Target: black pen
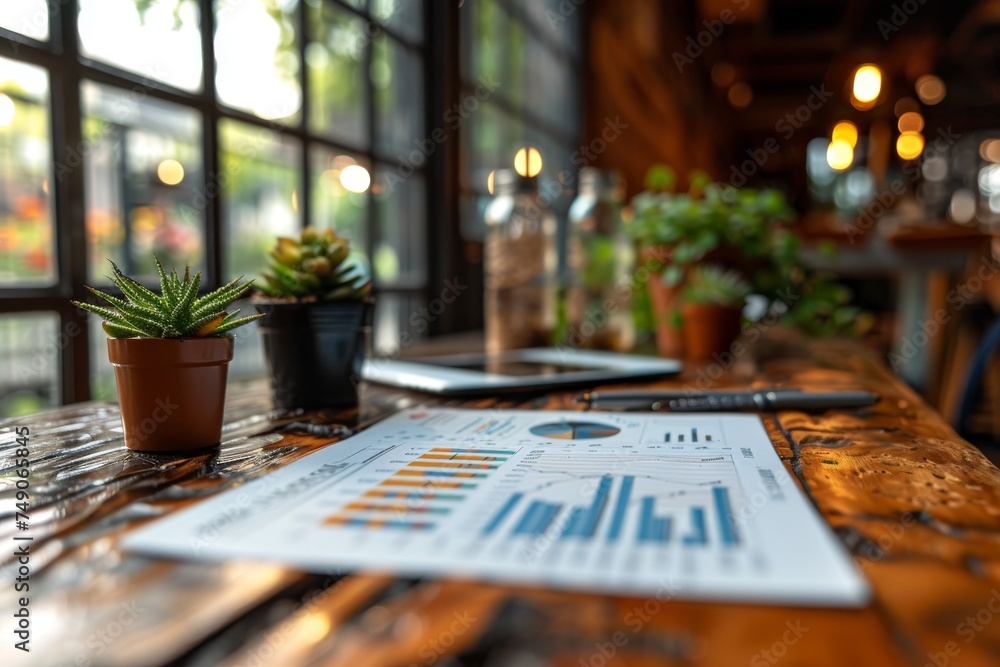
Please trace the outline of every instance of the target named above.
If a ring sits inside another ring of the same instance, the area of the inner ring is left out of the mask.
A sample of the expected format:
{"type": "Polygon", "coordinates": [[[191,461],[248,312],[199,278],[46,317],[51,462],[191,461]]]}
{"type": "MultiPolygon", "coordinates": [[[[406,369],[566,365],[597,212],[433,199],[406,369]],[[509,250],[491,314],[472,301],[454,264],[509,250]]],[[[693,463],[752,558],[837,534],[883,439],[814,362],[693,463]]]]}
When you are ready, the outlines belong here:
{"type": "Polygon", "coordinates": [[[608,409],[692,412],[696,411],[787,410],[819,411],[838,408],[851,408],[872,405],[879,400],[878,395],[865,391],[825,392],[806,392],[796,389],[757,389],[753,390],[715,390],[695,391],[689,390],[615,391],[592,393],[578,399],[588,402],[592,408],[608,409]]]}

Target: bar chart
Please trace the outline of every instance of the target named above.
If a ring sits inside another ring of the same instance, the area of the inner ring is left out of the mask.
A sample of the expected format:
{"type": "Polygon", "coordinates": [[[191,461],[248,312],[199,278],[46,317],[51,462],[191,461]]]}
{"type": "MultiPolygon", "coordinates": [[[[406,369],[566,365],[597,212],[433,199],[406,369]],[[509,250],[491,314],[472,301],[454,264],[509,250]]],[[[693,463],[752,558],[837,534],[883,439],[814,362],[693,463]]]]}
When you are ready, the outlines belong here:
{"type": "Polygon", "coordinates": [[[434,519],[447,516],[512,456],[517,453],[518,449],[459,448],[418,444],[401,446],[387,452],[385,477],[350,500],[342,504],[337,511],[321,520],[323,525],[374,530],[419,531],[433,529],[436,524],[434,519]]]}
{"type": "Polygon", "coordinates": [[[690,599],[782,600],[796,604],[832,603],[856,605],[865,601],[866,589],[847,556],[788,475],[758,417],[742,415],[626,415],[606,413],[450,410],[431,408],[403,412],[335,446],[325,448],[278,471],[246,511],[255,517],[221,541],[202,538],[220,522],[228,522],[232,504],[199,503],[191,519],[173,522],[145,538],[146,547],[189,558],[193,539],[212,557],[278,560],[317,572],[334,567],[389,570],[410,576],[481,577],[487,580],[649,595],[664,593],[690,599]]]}
{"type": "Polygon", "coordinates": [[[730,456],[636,457],[625,465],[614,456],[576,453],[571,456],[553,452],[519,464],[535,474],[525,478],[532,487],[512,491],[495,504],[499,508],[488,517],[481,530],[483,538],[501,537],[508,540],[524,537],[548,536],[556,542],[581,544],[596,543],[642,547],[676,545],[684,550],[715,546],[725,549],[740,546],[741,538],[733,508],[740,496],[736,471],[730,456]],[[567,502],[567,498],[586,498],[585,503],[567,502]],[[603,471],[624,468],[623,472],[612,474],[603,471]]]}

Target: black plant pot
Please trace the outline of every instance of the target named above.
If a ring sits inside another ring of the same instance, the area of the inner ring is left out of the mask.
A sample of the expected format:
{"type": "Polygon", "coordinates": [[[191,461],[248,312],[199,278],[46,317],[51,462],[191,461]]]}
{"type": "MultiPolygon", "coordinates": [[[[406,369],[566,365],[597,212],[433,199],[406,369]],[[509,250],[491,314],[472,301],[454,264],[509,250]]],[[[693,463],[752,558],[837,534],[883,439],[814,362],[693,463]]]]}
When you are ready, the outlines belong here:
{"type": "Polygon", "coordinates": [[[298,303],[259,302],[254,304],[263,317],[258,320],[275,404],[282,408],[306,408],[349,407],[358,405],[358,385],[361,370],[370,342],[373,300],[357,301],[298,303]]]}

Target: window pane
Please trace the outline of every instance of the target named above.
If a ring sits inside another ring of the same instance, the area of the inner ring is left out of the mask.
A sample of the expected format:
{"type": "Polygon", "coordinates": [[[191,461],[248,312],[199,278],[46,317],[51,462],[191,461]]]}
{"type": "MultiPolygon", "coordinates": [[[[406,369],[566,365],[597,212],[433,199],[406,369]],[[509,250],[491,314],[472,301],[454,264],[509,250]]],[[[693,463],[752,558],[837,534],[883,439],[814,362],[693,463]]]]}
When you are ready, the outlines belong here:
{"type": "Polygon", "coordinates": [[[306,57],[310,86],[309,126],[312,130],[360,148],[368,147],[368,126],[365,102],[367,95],[367,80],[362,63],[368,38],[364,20],[331,3],[318,1],[309,8],[309,42],[306,49],[306,57]]]}
{"type": "Polygon", "coordinates": [[[547,35],[551,34],[556,42],[574,54],[578,52],[579,23],[582,10],[580,4],[561,0],[533,0],[522,4],[530,20],[538,26],[547,35]]]}
{"type": "MultiPolygon", "coordinates": [[[[266,373],[264,355],[257,321],[240,327],[231,332],[234,338],[234,356],[229,365],[228,376],[231,382],[263,377],[266,373]]],[[[233,304],[227,309],[231,312],[240,311],[240,317],[253,314],[257,311],[247,298],[233,304]]]]}
{"type": "Polygon", "coordinates": [[[367,247],[367,219],[370,194],[370,166],[364,161],[356,157],[338,153],[323,147],[313,147],[310,157],[313,182],[312,189],[312,225],[318,228],[335,228],[340,235],[348,237],[352,242],[352,248],[364,251],[367,247]]]}
{"type": "MultiPolygon", "coordinates": [[[[18,315],[3,314],[0,318],[0,417],[5,417],[29,414],[57,405],[60,399],[59,380],[62,343],[59,330],[59,317],[54,313],[47,312],[18,315]]],[[[68,336],[73,332],[63,332],[68,336]]]]}
{"type": "Polygon", "coordinates": [[[462,184],[467,188],[485,192],[488,184],[489,174],[499,167],[509,166],[509,148],[505,136],[505,126],[502,113],[491,103],[483,102],[476,113],[470,116],[462,125],[461,129],[463,161],[462,176],[462,184]]]}
{"type": "MultiPolygon", "coordinates": [[[[390,292],[380,294],[376,302],[374,318],[372,347],[376,355],[395,356],[405,352],[407,347],[425,336],[429,323],[426,316],[422,319],[419,313],[423,299],[419,299],[413,296],[390,292]]],[[[426,313],[426,301],[422,305],[426,313]]]]}
{"type": "Polygon", "coordinates": [[[49,25],[48,4],[47,0],[23,0],[9,1],[0,4],[0,27],[13,31],[38,40],[45,41],[49,40],[49,25]]]}
{"type": "Polygon", "coordinates": [[[43,69],[0,57],[0,287],[53,284],[57,275],[54,259],[53,218],[50,181],[52,169],[49,109],[49,86],[47,73],[43,69]]]}
{"type": "Polygon", "coordinates": [[[507,46],[502,37],[506,32],[507,16],[496,0],[478,0],[463,8],[463,20],[470,21],[472,25],[466,24],[465,39],[461,40],[471,51],[471,57],[463,57],[463,65],[468,64],[468,69],[463,73],[467,81],[475,81],[482,75],[488,79],[502,81],[505,91],[508,81],[504,78],[503,63],[509,54],[505,51],[507,46]]]}
{"type": "Polygon", "coordinates": [[[100,317],[88,314],[87,318],[88,322],[90,355],[90,386],[92,400],[105,401],[116,401],[118,397],[114,372],[108,357],[107,340],[108,336],[102,327],[100,317]]]}
{"type": "Polygon", "coordinates": [[[302,93],[298,79],[299,66],[298,44],[295,26],[298,0],[241,0],[237,2],[219,0],[216,4],[216,28],[215,41],[217,72],[216,86],[219,99],[226,105],[254,114],[265,119],[297,123],[301,116],[302,93]]]}
{"type": "Polygon", "coordinates": [[[396,283],[420,283],[424,282],[426,269],[425,234],[426,223],[425,180],[421,173],[414,173],[406,178],[401,178],[394,169],[383,170],[377,174],[378,190],[375,195],[375,200],[379,231],[379,240],[372,259],[376,279],[380,285],[396,283]]]}
{"type": "Polygon", "coordinates": [[[79,0],[78,24],[80,35],[81,51],[84,55],[141,75],[146,78],[190,91],[201,90],[203,69],[198,0],[79,0]]]}
{"type": "Polygon", "coordinates": [[[294,235],[301,229],[302,221],[299,203],[301,178],[301,143],[291,138],[281,136],[269,129],[224,119],[220,124],[221,173],[219,180],[223,190],[224,248],[224,271],[228,280],[242,275],[255,276],[264,268],[266,257],[276,237],[294,235]]]}
{"type": "Polygon", "coordinates": [[[129,276],[155,281],[156,273],[152,258],[155,254],[165,266],[182,270],[188,263],[194,271],[204,269],[205,192],[203,188],[200,114],[187,108],[141,96],[137,93],[84,81],[82,88],[84,142],[89,147],[84,156],[86,195],[86,217],[90,281],[104,282],[109,271],[108,259],[114,260],[129,276]]]}
{"type": "Polygon", "coordinates": [[[423,0],[372,0],[370,12],[374,18],[403,36],[413,40],[421,40],[423,35],[423,0]]]}
{"type": "Polygon", "coordinates": [[[374,39],[372,57],[371,78],[375,93],[376,129],[376,142],[379,149],[390,154],[419,147],[419,138],[423,136],[423,76],[421,58],[393,40],[383,35],[374,39]]]}
{"type": "Polygon", "coordinates": [[[549,49],[536,42],[531,42],[528,48],[528,60],[531,64],[527,71],[525,99],[534,101],[538,105],[532,104],[532,110],[553,125],[557,127],[564,127],[580,113],[575,108],[575,103],[569,84],[573,77],[573,70],[558,61],[549,49]]]}

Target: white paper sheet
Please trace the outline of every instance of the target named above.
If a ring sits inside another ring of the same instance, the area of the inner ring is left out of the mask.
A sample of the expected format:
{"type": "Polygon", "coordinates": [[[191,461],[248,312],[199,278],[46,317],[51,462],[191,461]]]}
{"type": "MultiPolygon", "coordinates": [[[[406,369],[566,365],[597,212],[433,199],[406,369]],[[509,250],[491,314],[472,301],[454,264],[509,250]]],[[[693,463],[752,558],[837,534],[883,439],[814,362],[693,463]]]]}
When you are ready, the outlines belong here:
{"type": "Polygon", "coordinates": [[[321,572],[348,569],[386,570],[411,575],[476,577],[485,580],[683,599],[712,599],[807,605],[858,606],[866,602],[869,590],[848,555],[784,469],[758,417],[726,414],[652,415],[605,413],[417,409],[400,413],[350,439],[321,450],[264,477],[158,521],[127,538],[125,547],[151,554],[188,559],[261,559],[321,572]]]}

